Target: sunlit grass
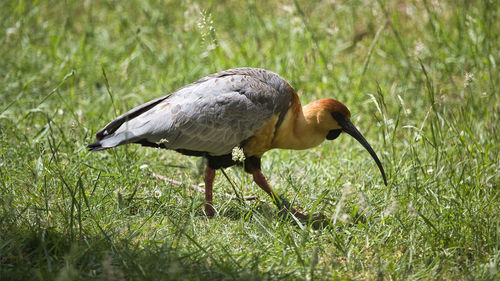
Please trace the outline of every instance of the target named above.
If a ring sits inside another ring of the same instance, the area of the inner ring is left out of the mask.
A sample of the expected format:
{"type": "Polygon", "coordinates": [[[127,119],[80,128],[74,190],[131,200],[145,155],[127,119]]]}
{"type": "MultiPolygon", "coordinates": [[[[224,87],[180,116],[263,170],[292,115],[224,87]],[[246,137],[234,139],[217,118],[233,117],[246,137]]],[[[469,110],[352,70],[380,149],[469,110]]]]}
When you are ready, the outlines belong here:
{"type": "Polygon", "coordinates": [[[444,279],[495,280],[500,278],[499,112],[500,10],[496,1],[416,1],[411,3],[392,1],[245,1],[222,2],[170,1],[131,1],[0,1],[0,158],[0,280],[67,280],[80,279],[137,280],[303,279],[426,280],[444,279]],[[89,153],[84,146],[93,141],[96,130],[129,109],[216,71],[241,66],[262,67],[279,73],[295,87],[304,103],[327,96],[344,102],[352,112],[352,120],[379,154],[388,175],[389,185],[385,187],[375,164],[363,147],[347,135],[307,151],[272,150],[263,156],[263,170],[273,188],[306,212],[323,213],[330,223],[319,229],[279,217],[271,201],[242,170],[235,167],[225,170],[239,194],[260,196],[259,200],[241,202],[226,195],[235,192],[221,172],[217,173],[214,200],[217,216],[210,220],[203,215],[203,195],[190,186],[203,182],[203,163],[198,159],[166,151],[130,145],[99,153],[89,153]],[[183,183],[179,186],[157,179],[155,173],[183,183]]]}

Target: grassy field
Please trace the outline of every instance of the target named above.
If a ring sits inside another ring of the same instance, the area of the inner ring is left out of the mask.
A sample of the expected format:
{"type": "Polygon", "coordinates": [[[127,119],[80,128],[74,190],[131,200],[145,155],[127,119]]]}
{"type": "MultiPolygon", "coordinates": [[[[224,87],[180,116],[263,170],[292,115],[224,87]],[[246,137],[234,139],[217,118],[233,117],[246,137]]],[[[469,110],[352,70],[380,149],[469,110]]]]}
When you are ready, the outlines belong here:
{"type": "Polygon", "coordinates": [[[500,4],[496,0],[472,1],[367,1],[313,1],[297,0],[275,1],[0,1],[0,280],[357,280],[500,280],[500,103],[498,66],[500,62],[500,4]],[[328,96],[348,105],[354,122],[379,155],[388,175],[389,186],[385,186],[375,164],[361,145],[347,135],[307,151],[270,150],[263,158],[263,170],[274,189],[307,213],[323,213],[330,222],[319,230],[278,217],[271,200],[239,167],[224,170],[234,186],[218,171],[213,199],[218,213],[212,220],[203,215],[204,196],[191,187],[203,183],[203,161],[171,152],[131,145],[98,153],[88,152],[85,146],[94,141],[94,134],[112,119],[139,104],[171,92],[212,72],[242,66],[262,67],[278,73],[293,84],[303,103],[328,96]],[[259,195],[259,200],[241,202],[224,194],[259,195]],[[177,185],[156,178],[157,174],[182,183],[177,185]]]}

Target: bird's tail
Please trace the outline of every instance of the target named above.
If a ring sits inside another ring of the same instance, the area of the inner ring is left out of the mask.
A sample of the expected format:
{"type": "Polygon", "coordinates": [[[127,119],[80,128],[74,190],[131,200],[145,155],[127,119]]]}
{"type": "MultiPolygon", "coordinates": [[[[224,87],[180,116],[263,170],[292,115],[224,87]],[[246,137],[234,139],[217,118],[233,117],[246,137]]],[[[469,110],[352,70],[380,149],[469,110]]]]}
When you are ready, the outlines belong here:
{"type": "Polygon", "coordinates": [[[87,145],[87,148],[91,151],[99,151],[104,150],[112,147],[103,147],[101,141],[97,141],[91,144],[87,145]]]}
{"type": "Polygon", "coordinates": [[[118,146],[123,144],[130,143],[134,142],[137,138],[138,137],[133,137],[131,133],[129,132],[123,132],[121,133],[108,135],[101,139],[97,138],[97,141],[91,144],[87,145],[87,147],[91,151],[99,151],[104,150],[118,146]]]}

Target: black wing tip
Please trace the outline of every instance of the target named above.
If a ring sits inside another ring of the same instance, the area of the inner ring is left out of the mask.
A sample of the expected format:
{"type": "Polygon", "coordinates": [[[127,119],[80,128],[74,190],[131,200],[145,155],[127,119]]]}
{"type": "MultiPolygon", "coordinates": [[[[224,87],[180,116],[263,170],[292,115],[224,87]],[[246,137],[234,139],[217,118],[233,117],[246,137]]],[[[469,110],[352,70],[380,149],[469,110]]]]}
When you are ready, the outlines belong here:
{"type": "Polygon", "coordinates": [[[91,144],[87,145],[87,147],[89,150],[90,151],[99,151],[107,149],[106,147],[102,147],[101,142],[99,141],[97,141],[91,144]]]}

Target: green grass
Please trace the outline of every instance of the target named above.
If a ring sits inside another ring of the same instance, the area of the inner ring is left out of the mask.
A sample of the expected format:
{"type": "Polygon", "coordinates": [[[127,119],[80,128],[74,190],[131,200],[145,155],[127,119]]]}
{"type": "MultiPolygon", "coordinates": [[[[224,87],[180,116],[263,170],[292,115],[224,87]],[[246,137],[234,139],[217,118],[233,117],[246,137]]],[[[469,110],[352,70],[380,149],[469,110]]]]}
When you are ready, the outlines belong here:
{"type": "Polygon", "coordinates": [[[233,280],[318,279],[333,280],[500,280],[500,153],[499,126],[500,5],[495,1],[302,1],[21,1],[0,1],[0,280],[233,280]],[[278,218],[271,201],[240,168],[225,169],[239,194],[259,194],[260,200],[241,202],[229,199],[223,193],[235,193],[220,171],[217,175],[214,198],[218,216],[208,220],[203,214],[204,196],[189,187],[203,182],[201,160],[163,151],[131,145],[99,153],[89,153],[84,146],[94,141],[94,133],[115,117],[133,107],[217,71],[240,66],[262,67],[279,73],[294,86],[304,104],[315,99],[329,97],[345,102],[353,114],[352,120],[379,154],[388,175],[389,185],[385,187],[374,162],[358,143],[346,135],[308,151],[273,150],[263,156],[263,170],[274,189],[305,211],[326,214],[331,224],[319,230],[278,218]],[[179,187],[154,178],[155,173],[184,183],[179,187]],[[154,190],[162,191],[161,198],[154,198],[154,190]]]}

